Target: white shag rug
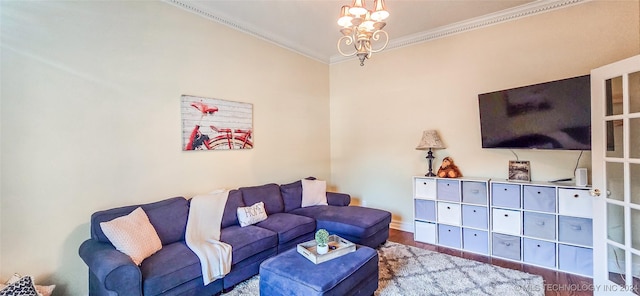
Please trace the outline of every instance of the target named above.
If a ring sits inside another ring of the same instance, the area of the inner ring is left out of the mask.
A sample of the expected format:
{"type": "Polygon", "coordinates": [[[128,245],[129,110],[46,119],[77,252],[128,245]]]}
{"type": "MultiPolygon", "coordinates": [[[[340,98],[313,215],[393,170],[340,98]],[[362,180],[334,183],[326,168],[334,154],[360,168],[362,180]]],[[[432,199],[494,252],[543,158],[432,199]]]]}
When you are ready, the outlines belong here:
{"type": "MultiPolygon", "coordinates": [[[[379,257],[379,286],[375,296],[400,296],[483,295],[522,295],[533,296],[544,295],[543,278],[539,276],[458,257],[392,242],[387,242],[377,250],[379,257]]],[[[222,295],[229,296],[236,296],[259,295],[259,274],[239,284],[231,291],[222,295]]]]}

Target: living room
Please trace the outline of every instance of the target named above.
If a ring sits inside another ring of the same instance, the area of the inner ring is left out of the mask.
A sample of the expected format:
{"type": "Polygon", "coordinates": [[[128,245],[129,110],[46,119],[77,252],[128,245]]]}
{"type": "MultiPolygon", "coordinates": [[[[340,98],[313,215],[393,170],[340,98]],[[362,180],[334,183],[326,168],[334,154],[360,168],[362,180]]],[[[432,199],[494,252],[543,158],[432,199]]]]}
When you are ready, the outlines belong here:
{"type": "MultiPolygon", "coordinates": [[[[94,211],[178,196],[189,197],[219,188],[234,188],[272,182],[282,184],[312,175],[328,182],[333,190],[350,194],[356,203],[393,212],[393,228],[412,232],[412,176],[423,175],[427,169],[424,151],[415,150],[423,130],[437,129],[447,148],[436,152],[436,167],[445,155],[453,158],[465,176],[507,179],[507,162],[515,157],[508,149],[481,149],[477,94],[588,74],[590,70],[640,53],[640,1],[588,1],[377,54],[363,67],[354,59],[328,65],[230,28],[162,1],[42,2],[1,1],[2,53],[1,133],[0,281],[16,273],[33,275],[39,282],[57,285],[55,295],[87,295],[87,268],[77,254],[78,246],[89,237],[89,217],[94,211]],[[180,96],[184,94],[253,103],[254,149],[239,151],[184,152],[181,147],[180,96]]],[[[517,150],[518,158],[531,161],[531,179],[543,181],[572,176],[580,152],[517,150]]],[[[591,169],[591,153],[584,152],[579,166],[591,169]]]]}

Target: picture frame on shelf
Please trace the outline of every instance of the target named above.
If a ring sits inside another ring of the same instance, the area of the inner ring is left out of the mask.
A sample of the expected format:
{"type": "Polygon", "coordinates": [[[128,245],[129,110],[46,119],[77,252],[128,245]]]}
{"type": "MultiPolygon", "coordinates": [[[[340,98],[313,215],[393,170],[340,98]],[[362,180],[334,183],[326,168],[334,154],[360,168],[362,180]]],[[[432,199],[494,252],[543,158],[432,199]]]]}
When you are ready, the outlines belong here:
{"type": "Polygon", "coordinates": [[[524,181],[531,182],[530,165],[530,161],[521,161],[517,160],[515,161],[511,160],[513,161],[509,161],[509,165],[508,178],[509,181],[524,181]]]}

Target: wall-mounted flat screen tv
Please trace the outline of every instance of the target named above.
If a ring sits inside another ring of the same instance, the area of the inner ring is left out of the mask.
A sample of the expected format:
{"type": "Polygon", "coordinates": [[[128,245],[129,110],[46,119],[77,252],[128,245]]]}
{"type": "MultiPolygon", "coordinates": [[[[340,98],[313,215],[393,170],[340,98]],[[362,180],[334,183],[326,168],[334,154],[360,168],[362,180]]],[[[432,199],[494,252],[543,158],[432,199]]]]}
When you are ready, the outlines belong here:
{"type": "Polygon", "coordinates": [[[571,78],[482,94],[478,95],[481,128],[482,148],[535,149],[579,150],[591,150],[591,112],[590,75],[571,78]]]}

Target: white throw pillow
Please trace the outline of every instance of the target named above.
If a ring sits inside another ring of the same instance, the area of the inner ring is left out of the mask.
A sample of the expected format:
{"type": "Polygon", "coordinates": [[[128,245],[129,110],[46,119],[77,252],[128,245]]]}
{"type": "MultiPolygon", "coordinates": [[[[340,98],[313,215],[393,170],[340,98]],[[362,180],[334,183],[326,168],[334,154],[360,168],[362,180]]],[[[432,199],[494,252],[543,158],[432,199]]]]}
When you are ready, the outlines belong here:
{"type": "Polygon", "coordinates": [[[259,202],[249,207],[237,207],[237,214],[240,225],[243,227],[254,224],[267,219],[267,215],[264,206],[264,202],[259,202]]]}
{"type": "Polygon", "coordinates": [[[301,207],[304,207],[316,205],[327,205],[326,190],[326,181],[314,180],[310,180],[302,179],[302,187],[303,189],[302,194],[302,198],[301,207]]]}
{"type": "MultiPolygon", "coordinates": [[[[46,286],[42,285],[37,285],[33,284],[36,290],[40,295],[41,296],[50,296],[55,288],[57,286],[55,285],[50,285],[46,286]]],[[[23,278],[22,276],[16,273],[14,273],[10,279],[4,284],[0,284],[0,290],[5,289],[7,286],[16,282],[23,278]]],[[[32,278],[34,282],[36,280],[32,278]]]]}
{"type": "Polygon", "coordinates": [[[138,207],[128,215],[116,218],[110,221],[100,223],[101,229],[114,246],[120,251],[130,256],[136,265],[140,265],[141,262],[162,248],[162,244],[155,229],[149,220],[147,215],[141,207],[138,207]]]}

